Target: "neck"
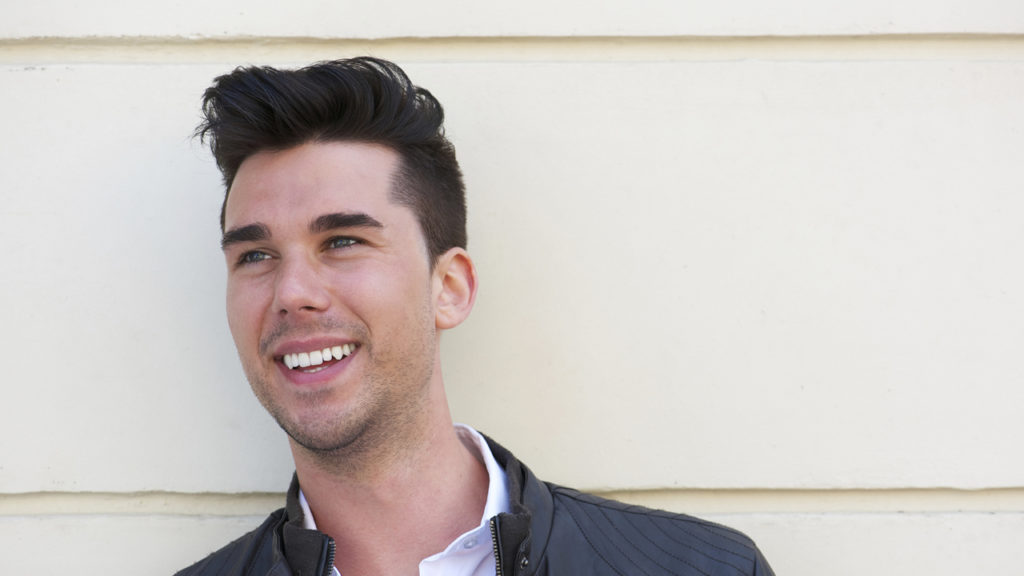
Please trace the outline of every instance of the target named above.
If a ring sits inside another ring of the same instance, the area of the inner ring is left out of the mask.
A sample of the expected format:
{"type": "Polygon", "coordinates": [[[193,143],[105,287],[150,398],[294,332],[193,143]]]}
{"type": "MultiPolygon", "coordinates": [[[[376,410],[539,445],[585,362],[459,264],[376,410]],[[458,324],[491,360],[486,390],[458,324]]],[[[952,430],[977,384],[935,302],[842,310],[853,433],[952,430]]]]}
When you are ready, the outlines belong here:
{"type": "Polygon", "coordinates": [[[336,564],[340,572],[349,576],[364,574],[417,574],[419,561],[442,550],[462,533],[480,524],[487,495],[488,475],[474,448],[463,444],[452,425],[446,401],[427,403],[442,409],[427,412],[413,435],[396,429],[382,442],[366,443],[375,446],[373,451],[361,450],[359,446],[331,458],[322,454],[312,454],[292,443],[299,480],[319,530],[331,536],[336,542],[336,564]]]}

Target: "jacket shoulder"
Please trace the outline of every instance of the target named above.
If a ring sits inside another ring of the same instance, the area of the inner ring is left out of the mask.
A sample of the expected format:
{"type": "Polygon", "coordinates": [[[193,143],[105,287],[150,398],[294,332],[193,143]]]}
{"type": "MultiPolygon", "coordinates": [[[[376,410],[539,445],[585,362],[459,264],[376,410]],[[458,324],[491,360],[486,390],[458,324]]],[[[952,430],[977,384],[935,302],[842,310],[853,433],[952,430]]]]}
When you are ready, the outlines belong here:
{"type": "Polygon", "coordinates": [[[194,564],[177,572],[174,576],[246,576],[252,574],[269,574],[274,565],[274,541],[277,526],[282,522],[285,512],[283,508],[270,514],[260,526],[233,541],[194,564]]]}
{"type": "Polygon", "coordinates": [[[622,503],[551,484],[553,503],[552,530],[546,553],[549,573],[628,574],[706,576],[775,576],[751,539],[739,531],[691,516],[622,503]]]}

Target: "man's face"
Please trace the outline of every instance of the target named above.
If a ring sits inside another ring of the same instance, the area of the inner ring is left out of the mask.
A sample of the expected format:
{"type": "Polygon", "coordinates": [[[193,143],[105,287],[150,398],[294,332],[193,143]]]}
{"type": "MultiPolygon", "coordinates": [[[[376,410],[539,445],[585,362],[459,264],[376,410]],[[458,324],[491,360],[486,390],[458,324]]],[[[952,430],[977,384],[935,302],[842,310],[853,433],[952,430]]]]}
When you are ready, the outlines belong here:
{"type": "Polygon", "coordinates": [[[387,147],[358,143],[316,143],[280,151],[263,151],[244,160],[234,180],[226,205],[224,249],[228,271],[227,308],[230,327],[247,377],[257,397],[295,442],[314,451],[334,450],[413,418],[423,406],[438,357],[432,275],[423,236],[412,210],[389,200],[398,156],[387,147]]]}

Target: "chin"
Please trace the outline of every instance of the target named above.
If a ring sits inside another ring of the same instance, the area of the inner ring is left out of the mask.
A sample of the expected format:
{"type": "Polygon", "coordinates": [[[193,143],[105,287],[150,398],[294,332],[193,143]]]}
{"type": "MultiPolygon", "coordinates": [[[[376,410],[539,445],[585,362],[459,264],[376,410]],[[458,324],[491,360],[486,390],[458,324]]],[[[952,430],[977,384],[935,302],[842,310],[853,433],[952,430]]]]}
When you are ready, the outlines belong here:
{"type": "Polygon", "coordinates": [[[350,416],[341,416],[339,411],[334,411],[331,418],[326,413],[310,414],[290,419],[289,423],[277,418],[278,423],[291,439],[295,443],[311,452],[318,453],[333,453],[349,449],[359,441],[366,431],[366,427],[357,424],[358,419],[354,419],[350,416]]]}

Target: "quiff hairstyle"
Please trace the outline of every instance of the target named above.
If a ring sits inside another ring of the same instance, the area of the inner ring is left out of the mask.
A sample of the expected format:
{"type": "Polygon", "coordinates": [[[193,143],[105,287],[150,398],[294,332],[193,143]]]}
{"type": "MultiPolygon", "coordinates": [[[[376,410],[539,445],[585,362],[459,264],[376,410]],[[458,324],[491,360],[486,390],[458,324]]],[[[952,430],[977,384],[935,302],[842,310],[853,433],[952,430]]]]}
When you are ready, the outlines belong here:
{"type": "Polygon", "coordinates": [[[412,209],[424,235],[431,262],[452,247],[467,246],[465,190],[454,147],[445,136],[443,107],[430,92],[413,84],[402,69],[390,61],[368,57],[322,62],[296,70],[282,70],[269,67],[240,67],[216,79],[203,95],[203,119],[195,134],[210,145],[226,187],[220,218],[222,232],[225,225],[225,208],[234,178],[243,161],[257,152],[285,150],[305,143],[356,142],[379,144],[394,150],[401,159],[392,186],[391,199],[412,209]]]}

